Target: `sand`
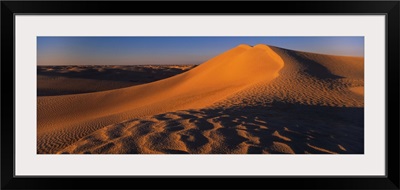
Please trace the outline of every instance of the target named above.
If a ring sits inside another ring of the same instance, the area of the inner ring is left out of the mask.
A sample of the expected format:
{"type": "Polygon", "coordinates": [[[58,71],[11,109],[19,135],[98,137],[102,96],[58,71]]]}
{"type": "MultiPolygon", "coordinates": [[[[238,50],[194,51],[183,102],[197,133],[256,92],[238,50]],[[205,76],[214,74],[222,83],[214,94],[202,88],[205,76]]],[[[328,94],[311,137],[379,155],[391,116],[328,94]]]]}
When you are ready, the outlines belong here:
{"type": "Polygon", "coordinates": [[[364,96],[364,87],[353,87],[349,88],[349,90],[356,94],[361,95],[359,96],[364,96]]]}
{"type": "Polygon", "coordinates": [[[171,77],[145,84],[111,90],[88,93],[38,97],[38,128],[37,132],[38,142],[37,153],[112,153],[116,154],[137,153],[155,154],[166,153],[224,154],[271,153],[363,153],[363,108],[364,104],[363,96],[352,89],[363,88],[363,58],[324,55],[295,51],[264,45],[251,46],[240,45],[194,68],[171,77]]]}
{"type": "Polygon", "coordinates": [[[96,65],[92,66],[38,66],[37,83],[37,96],[49,96],[75,94],[104,91],[134,86],[137,85],[144,84],[167,78],[182,73],[195,67],[195,65],[134,65],[130,66],[110,65],[96,65]]]}

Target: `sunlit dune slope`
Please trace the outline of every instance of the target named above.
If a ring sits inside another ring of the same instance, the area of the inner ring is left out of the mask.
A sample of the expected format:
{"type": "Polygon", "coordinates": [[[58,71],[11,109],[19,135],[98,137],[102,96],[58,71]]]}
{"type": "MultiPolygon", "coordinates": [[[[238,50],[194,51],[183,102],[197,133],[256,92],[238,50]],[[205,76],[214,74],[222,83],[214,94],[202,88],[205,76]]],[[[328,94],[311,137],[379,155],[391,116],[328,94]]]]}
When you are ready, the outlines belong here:
{"type": "Polygon", "coordinates": [[[38,153],[54,153],[96,130],[105,126],[121,122],[128,119],[185,109],[199,109],[209,106],[253,85],[262,82],[268,82],[279,76],[280,69],[284,68],[284,63],[280,56],[269,47],[265,45],[259,45],[252,47],[245,45],[240,45],[212,59],[189,71],[166,79],[147,84],[114,90],[92,93],[72,95],[45,97],[37,97],[37,121],[38,153]]]}

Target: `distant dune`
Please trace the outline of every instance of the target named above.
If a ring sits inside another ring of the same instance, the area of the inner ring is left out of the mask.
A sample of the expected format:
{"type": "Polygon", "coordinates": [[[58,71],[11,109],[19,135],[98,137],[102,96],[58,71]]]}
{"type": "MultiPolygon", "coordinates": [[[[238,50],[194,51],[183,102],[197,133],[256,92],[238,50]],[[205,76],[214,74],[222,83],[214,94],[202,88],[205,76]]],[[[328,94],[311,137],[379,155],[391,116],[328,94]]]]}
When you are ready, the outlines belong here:
{"type": "Polygon", "coordinates": [[[37,153],[148,153],[152,154],[171,153],[225,154],[230,153],[244,154],[249,153],[363,153],[364,131],[363,115],[364,99],[363,94],[364,62],[363,58],[336,56],[293,51],[265,45],[250,46],[240,45],[186,72],[158,81],[130,87],[91,93],[56,96],[42,96],[37,99],[38,108],[37,153]]]}
{"type": "Polygon", "coordinates": [[[76,94],[109,90],[127,87],[148,83],[167,78],[186,71],[196,66],[194,65],[181,65],[177,66],[173,65],[135,65],[127,66],[115,65],[75,66],[38,66],[37,85],[37,96],[52,96],[59,95],[76,94]]]}

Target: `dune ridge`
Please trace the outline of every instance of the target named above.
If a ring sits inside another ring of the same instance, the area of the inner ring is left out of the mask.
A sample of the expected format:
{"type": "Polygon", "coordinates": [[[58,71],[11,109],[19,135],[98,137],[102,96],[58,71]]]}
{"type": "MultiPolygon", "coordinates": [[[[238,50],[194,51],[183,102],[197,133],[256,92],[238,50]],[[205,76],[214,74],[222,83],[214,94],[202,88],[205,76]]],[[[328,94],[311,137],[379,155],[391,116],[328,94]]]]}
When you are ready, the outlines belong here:
{"type": "Polygon", "coordinates": [[[38,153],[54,153],[66,147],[87,135],[101,128],[130,119],[179,110],[204,108],[213,104],[254,84],[262,81],[267,82],[277,77],[279,70],[284,67],[284,61],[271,48],[265,45],[259,45],[252,47],[245,45],[240,45],[212,59],[189,71],[166,79],[142,85],[132,87],[93,93],[45,97],[38,97],[37,103],[38,107],[38,129],[37,133],[38,141],[38,153]]]}
{"type": "Polygon", "coordinates": [[[217,106],[245,105],[261,105],[266,106],[273,102],[281,102],[293,104],[310,105],[338,107],[364,107],[364,97],[359,95],[363,93],[364,81],[364,59],[359,57],[354,57],[327,55],[289,50],[276,47],[271,47],[285,61],[285,67],[280,72],[281,77],[277,78],[271,82],[266,83],[262,81],[245,90],[231,96],[224,101],[218,103],[217,106]]]}

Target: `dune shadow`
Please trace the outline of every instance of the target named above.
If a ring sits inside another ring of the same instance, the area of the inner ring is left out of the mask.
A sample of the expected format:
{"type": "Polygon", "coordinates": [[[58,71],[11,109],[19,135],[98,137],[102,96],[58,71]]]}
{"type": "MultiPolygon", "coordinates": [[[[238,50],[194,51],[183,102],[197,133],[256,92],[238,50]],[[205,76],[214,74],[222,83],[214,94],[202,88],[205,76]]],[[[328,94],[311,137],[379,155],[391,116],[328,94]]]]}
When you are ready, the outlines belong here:
{"type": "MultiPolygon", "coordinates": [[[[223,127],[215,131],[225,138],[224,142],[228,149],[233,148],[244,142],[249,145],[248,149],[248,153],[260,153],[279,142],[286,144],[292,149],[294,153],[337,153],[360,154],[364,153],[364,108],[342,107],[314,106],[306,105],[280,103],[276,102],[268,107],[257,106],[239,107],[227,109],[203,109],[199,111],[206,116],[198,120],[203,121],[197,123],[198,129],[202,128],[201,124],[205,124],[206,129],[208,125],[206,121],[211,119],[216,122],[219,122],[223,127]],[[238,131],[242,131],[247,136],[239,135],[238,131]],[[248,140],[252,138],[257,139],[256,142],[248,140]]],[[[196,111],[193,115],[197,114],[196,111]]]]}
{"type": "MultiPolygon", "coordinates": [[[[261,154],[269,153],[276,154],[294,153],[299,154],[364,154],[364,107],[334,107],[273,102],[268,105],[231,106],[227,108],[217,107],[212,108],[171,112],[126,121],[122,124],[117,124],[104,129],[102,133],[83,138],[77,147],[73,148],[70,153],[89,152],[96,154],[112,153],[125,154],[159,153],[170,154],[261,154]],[[96,136],[104,138],[99,140],[96,136]]],[[[63,154],[69,151],[62,151],[63,154]]]]}
{"type": "MultiPolygon", "coordinates": [[[[147,125],[134,126],[131,130],[136,130],[136,134],[144,136],[148,134],[138,133],[143,129],[153,128],[157,126],[163,130],[155,136],[158,138],[148,139],[154,151],[167,154],[263,154],[267,153],[276,154],[292,153],[301,154],[364,154],[364,108],[315,106],[274,102],[267,106],[251,106],[223,108],[215,108],[172,112],[151,116],[164,124],[158,125],[156,121],[147,125]],[[171,136],[178,136],[170,146],[162,142],[171,142],[171,136]]],[[[126,153],[138,154],[142,153],[133,140],[121,142],[126,153]]],[[[104,144],[98,151],[106,151],[111,148],[113,144],[104,144]]]]}
{"type": "Polygon", "coordinates": [[[309,59],[305,57],[300,53],[296,51],[284,49],[281,50],[283,50],[290,56],[294,58],[298,62],[302,63],[305,67],[306,65],[305,73],[306,73],[311,76],[315,77],[319,79],[325,80],[330,79],[339,79],[343,78],[343,77],[332,74],[330,71],[321,64],[313,60],[309,59]]]}

